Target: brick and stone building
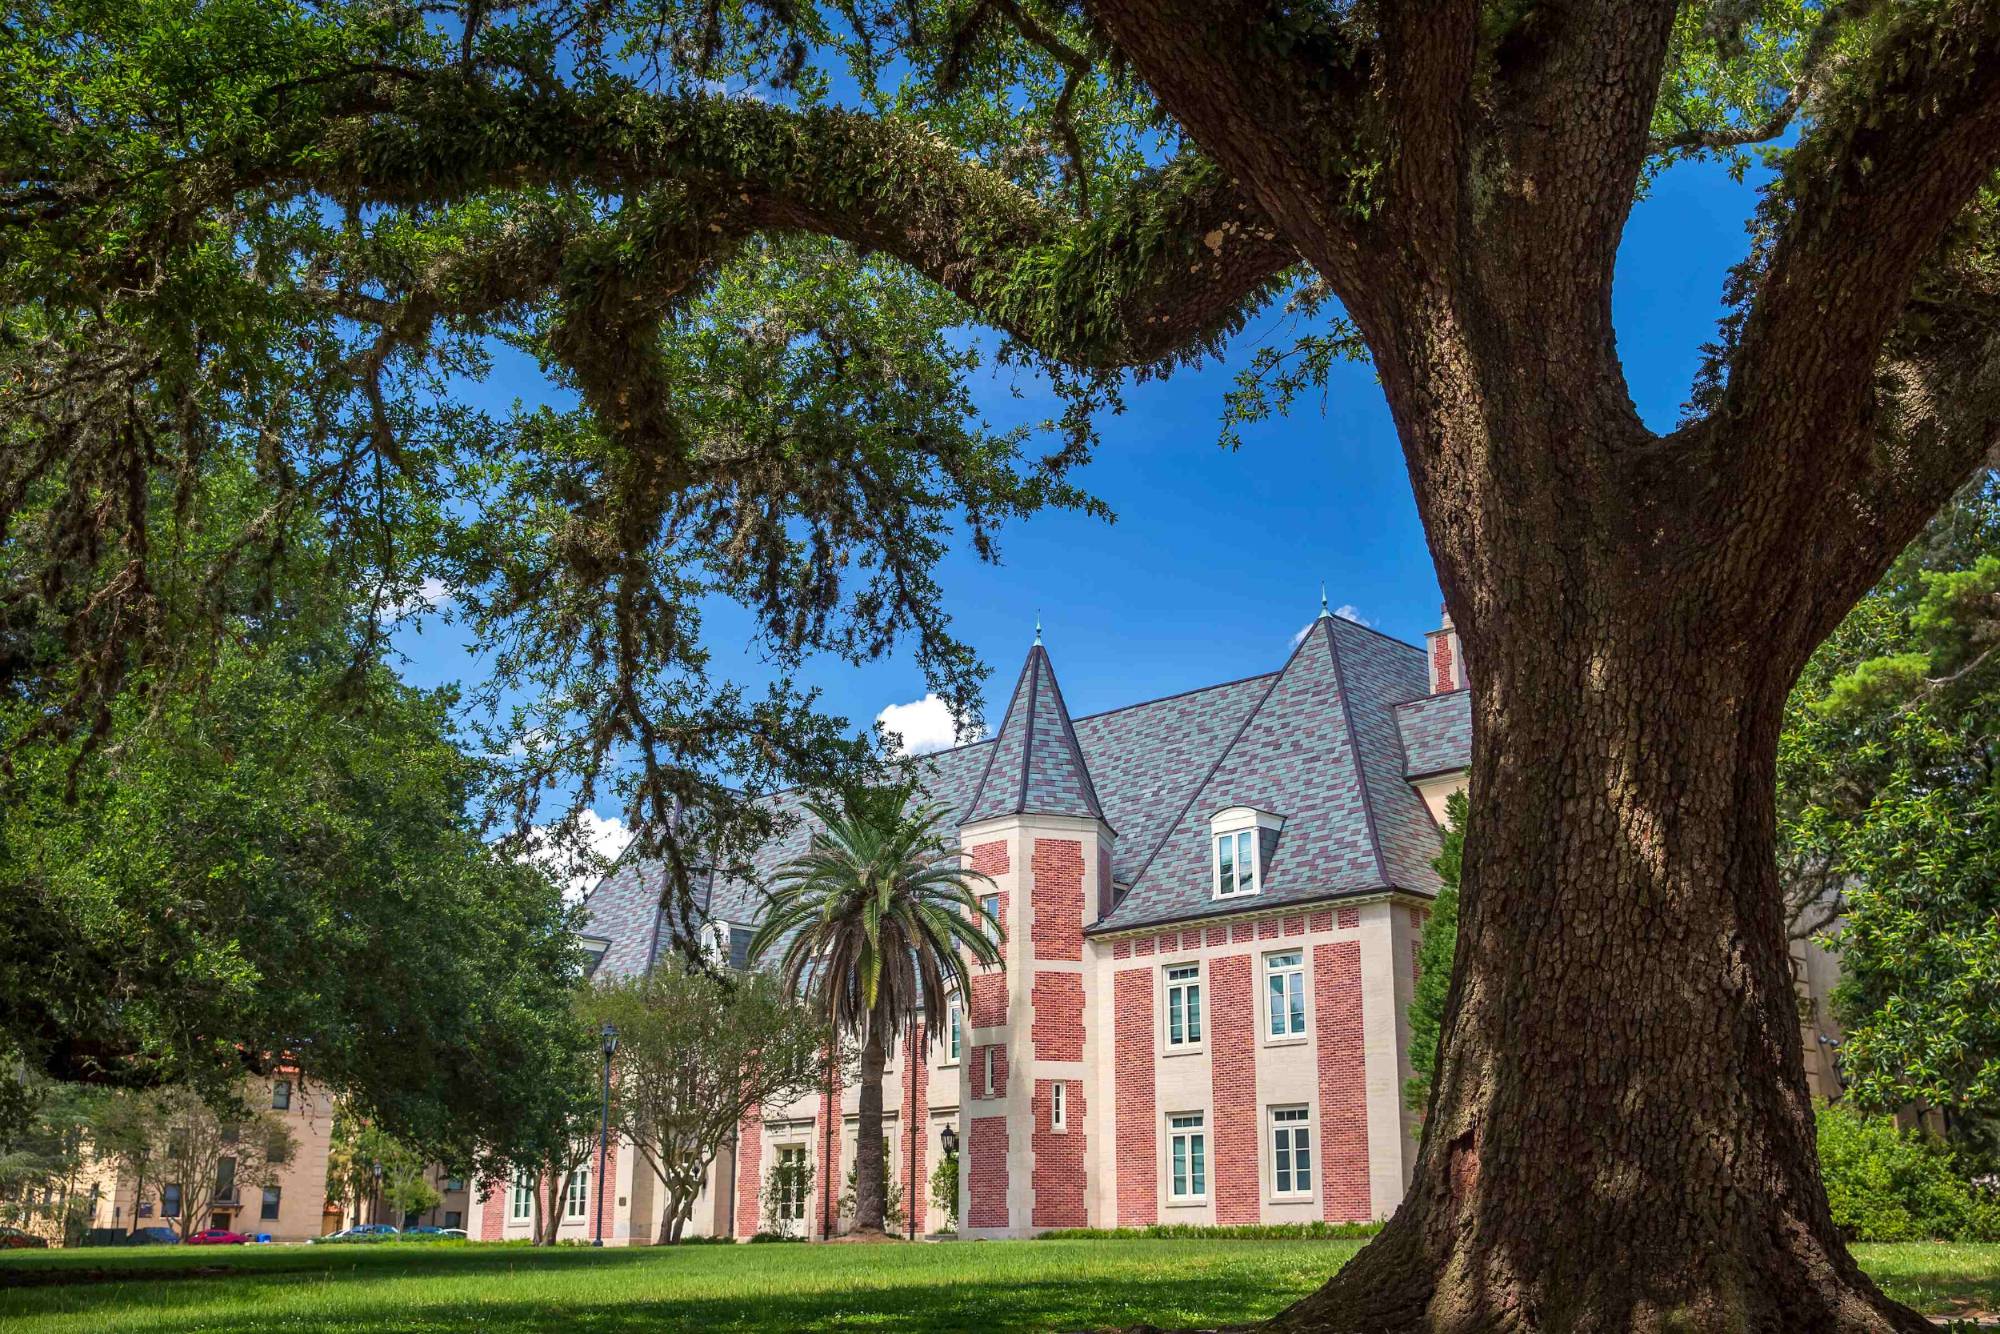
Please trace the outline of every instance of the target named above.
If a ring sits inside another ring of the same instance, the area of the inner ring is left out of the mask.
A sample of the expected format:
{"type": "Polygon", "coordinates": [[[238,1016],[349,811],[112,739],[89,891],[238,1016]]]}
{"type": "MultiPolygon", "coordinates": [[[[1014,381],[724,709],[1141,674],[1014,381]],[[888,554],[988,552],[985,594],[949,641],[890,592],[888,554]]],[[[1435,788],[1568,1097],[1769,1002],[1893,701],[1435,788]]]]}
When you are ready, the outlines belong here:
{"type": "MultiPolygon", "coordinates": [[[[989,739],[913,761],[929,794],[949,808],[964,858],[992,878],[990,905],[1003,924],[1005,967],[977,975],[939,1041],[892,1053],[884,1094],[890,1173],[927,1232],[945,1220],[925,1202],[946,1126],[960,1145],[959,1235],[1000,1239],[1058,1227],[1383,1219],[1400,1204],[1415,1162],[1415,1118],[1401,1096],[1409,1069],[1407,1018],[1446,796],[1464,783],[1472,742],[1463,649],[1449,621],[1421,649],[1323,612],[1277,671],[1084,717],[1071,717],[1039,637],[1022,667],[1001,725],[989,739]]],[[[773,1223],[812,1237],[842,1228],[838,1205],[854,1155],[857,1098],[852,1071],[831,1070],[821,1093],[750,1117],[714,1166],[689,1233],[746,1237],[773,1223]],[[813,1167],[808,1197],[776,1202],[766,1186],[782,1162],[813,1167]]],[[[655,966],[663,946],[659,872],[628,855],[588,897],[588,931],[601,973],[626,974],[655,966]]],[[[608,1245],[651,1240],[663,1197],[634,1153],[614,1151],[601,1228],[608,1245]]],[[[740,963],[761,899],[751,884],[718,879],[703,888],[713,939],[740,963]]],[[[475,1237],[527,1236],[531,1211],[528,1183],[492,1188],[473,1208],[475,1237]]],[[[596,1195],[587,1169],[563,1187],[566,1238],[593,1236],[596,1195]]],[[[799,855],[812,833],[799,818],[763,852],[768,871],[799,855]]],[[[799,815],[796,794],[777,795],[782,815],[799,815]]]]}

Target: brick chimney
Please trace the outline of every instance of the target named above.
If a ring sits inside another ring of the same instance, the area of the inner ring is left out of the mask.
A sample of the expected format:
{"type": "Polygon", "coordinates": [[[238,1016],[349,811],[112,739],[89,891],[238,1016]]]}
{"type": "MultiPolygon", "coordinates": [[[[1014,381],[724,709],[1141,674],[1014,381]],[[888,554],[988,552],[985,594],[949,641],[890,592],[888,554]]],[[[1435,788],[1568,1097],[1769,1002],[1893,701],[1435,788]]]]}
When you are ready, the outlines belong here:
{"type": "Polygon", "coordinates": [[[1441,608],[1442,625],[1427,635],[1431,694],[1439,694],[1462,688],[1469,684],[1461,641],[1452,621],[1448,608],[1441,608]]]}

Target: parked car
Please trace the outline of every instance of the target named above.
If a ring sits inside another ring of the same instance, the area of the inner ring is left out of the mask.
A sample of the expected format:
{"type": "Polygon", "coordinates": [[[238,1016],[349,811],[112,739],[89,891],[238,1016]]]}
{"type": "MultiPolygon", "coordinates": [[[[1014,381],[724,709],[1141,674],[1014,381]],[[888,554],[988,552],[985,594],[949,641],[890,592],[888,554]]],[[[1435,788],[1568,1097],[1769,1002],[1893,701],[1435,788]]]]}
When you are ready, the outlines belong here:
{"type": "Polygon", "coordinates": [[[192,1245],[239,1245],[246,1244],[252,1239],[248,1236],[223,1228],[211,1228],[188,1235],[183,1244],[192,1245]]]}
{"type": "Polygon", "coordinates": [[[44,1238],[39,1237],[13,1226],[0,1226],[0,1250],[31,1249],[46,1249],[50,1243],[44,1238]]]}
{"type": "Polygon", "coordinates": [[[354,1226],[344,1230],[312,1239],[313,1243],[361,1243],[391,1240],[400,1235],[396,1227],[385,1224],[367,1224],[354,1226]]]}
{"type": "Polygon", "coordinates": [[[125,1240],[123,1244],[134,1245],[164,1244],[168,1245],[179,1244],[179,1238],[172,1228],[163,1226],[151,1226],[134,1230],[125,1240]]]}

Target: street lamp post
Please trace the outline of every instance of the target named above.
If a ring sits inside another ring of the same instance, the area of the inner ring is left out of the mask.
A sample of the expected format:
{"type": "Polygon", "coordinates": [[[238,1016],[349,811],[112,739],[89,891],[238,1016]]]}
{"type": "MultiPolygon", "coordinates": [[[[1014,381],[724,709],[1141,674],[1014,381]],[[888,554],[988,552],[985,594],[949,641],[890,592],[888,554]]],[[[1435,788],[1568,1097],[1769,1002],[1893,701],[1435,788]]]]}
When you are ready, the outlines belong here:
{"type": "Polygon", "coordinates": [[[603,1058],[603,1094],[598,1169],[595,1236],[593,1246],[603,1247],[604,1200],[606,1165],[608,1153],[608,1126],[611,1064],[618,1043],[618,1031],[613,1023],[606,1021],[601,1030],[603,1058]]]}
{"type": "MultiPolygon", "coordinates": [[[[956,1158],[959,1146],[959,1138],[954,1126],[947,1122],[940,1131],[940,1147],[945,1159],[952,1160],[956,1158]]],[[[958,1202],[954,1201],[954,1218],[958,1202]]]]}

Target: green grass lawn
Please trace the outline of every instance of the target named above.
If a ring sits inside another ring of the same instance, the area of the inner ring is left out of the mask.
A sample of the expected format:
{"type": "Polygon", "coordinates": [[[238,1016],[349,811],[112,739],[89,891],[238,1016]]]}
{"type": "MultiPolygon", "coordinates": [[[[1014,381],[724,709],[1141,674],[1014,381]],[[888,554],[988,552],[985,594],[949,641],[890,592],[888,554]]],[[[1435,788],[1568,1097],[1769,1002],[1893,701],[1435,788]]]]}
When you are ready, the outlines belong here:
{"type": "MultiPolygon", "coordinates": [[[[348,1334],[373,1329],[593,1333],[665,1329],[792,1330],[1080,1329],[1147,1323],[1177,1327],[1264,1316],[1313,1288],[1360,1247],[1359,1241],[1189,1241],[1121,1240],[822,1247],[788,1246],[533,1250],[514,1246],[392,1244],[361,1247],[229,1248],[198,1252],[168,1247],[17,1254],[0,1258],[0,1327],[40,1334],[269,1330],[348,1334]],[[228,1265],[224,1275],[185,1277],[197,1265],[228,1265]],[[119,1272],[93,1281],[36,1282],[56,1275],[81,1280],[107,1268],[119,1272]]],[[[2000,1246],[1899,1245],[1859,1247],[1861,1262],[1893,1293],[1938,1315],[2000,1310],[2000,1246]]]]}

